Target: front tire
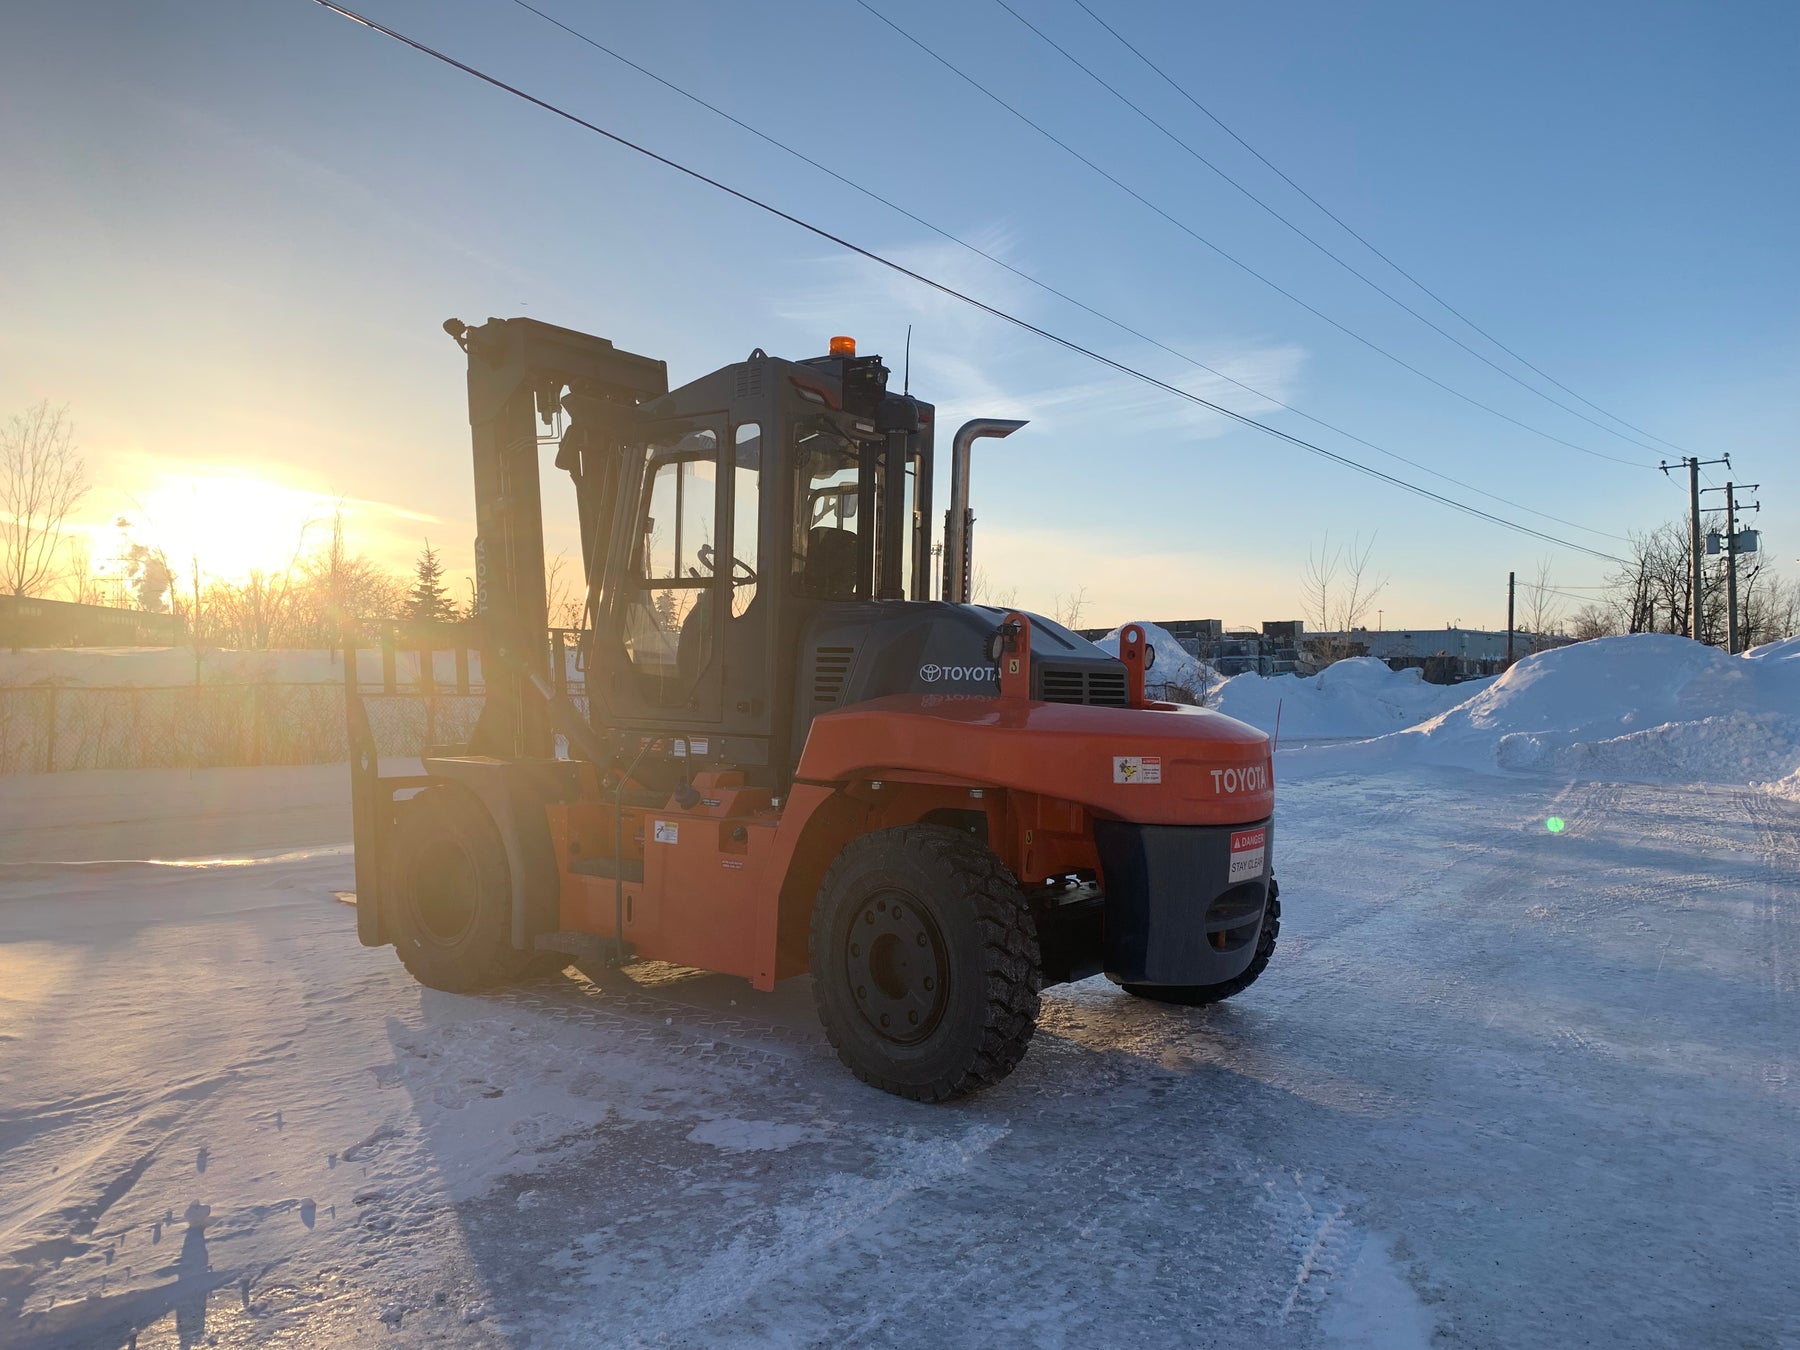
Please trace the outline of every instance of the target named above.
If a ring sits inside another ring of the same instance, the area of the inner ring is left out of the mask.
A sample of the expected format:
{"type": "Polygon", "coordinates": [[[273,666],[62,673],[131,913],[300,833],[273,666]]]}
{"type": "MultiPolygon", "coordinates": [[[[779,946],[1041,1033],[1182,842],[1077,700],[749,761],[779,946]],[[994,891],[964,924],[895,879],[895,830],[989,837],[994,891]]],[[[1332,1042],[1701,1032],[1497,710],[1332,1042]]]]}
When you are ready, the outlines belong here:
{"type": "Polygon", "coordinates": [[[504,843],[486,807],[463,787],[449,785],[429,788],[398,806],[384,881],[385,917],[401,962],[421,985],[450,992],[469,993],[494,988],[543,971],[543,958],[512,946],[511,881],[504,843]]]}
{"type": "Polygon", "coordinates": [[[1126,983],[1121,986],[1128,994],[1145,999],[1182,1006],[1204,1006],[1219,1002],[1240,993],[1254,983],[1268,965],[1276,946],[1280,925],[1279,888],[1271,876],[1269,894],[1255,953],[1249,966],[1239,975],[1231,980],[1209,985],[1187,986],[1163,986],[1126,983]]]}
{"type": "Polygon", "coordinates": [[[840,1059],[865,1083],[916,1101],[943,1102],[997,1083],[1015,1068],[1029,1048],[1039,1010],[1040,958],[1034,922],[1015,881],[991,851],[962,831],[939,825],[909,825],[882,830],[856,839],[844,848],[821,883],[812,926],[812,968],[819,1018],[840,1059]]]}

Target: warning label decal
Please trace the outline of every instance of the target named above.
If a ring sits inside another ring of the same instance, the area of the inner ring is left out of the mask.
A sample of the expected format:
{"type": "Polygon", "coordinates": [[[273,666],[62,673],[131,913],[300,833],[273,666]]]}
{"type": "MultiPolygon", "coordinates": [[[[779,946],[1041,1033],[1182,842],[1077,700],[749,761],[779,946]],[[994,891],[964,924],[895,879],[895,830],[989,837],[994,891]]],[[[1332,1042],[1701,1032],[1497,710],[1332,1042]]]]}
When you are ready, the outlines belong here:
{"type": "Polygon", "coordinates": [[[1234,832],[1230,838],[1228,884],[1260,878],[1264,874],[1266,854],[1266,830],[1258,829],[1234,832]]]}
{"type": "Polygon", "coordinates": [[[677,844],[679,827],[678,822],[655,820],[653,828],[653,838],[655,843],[677,844]]]}
{"type": "Polygon", "coordinates": [[[1113,761],[1113,782],[1127,784],[1159,784],[1161,780],[1161,760],[1159,756],[1114,756],[1113,761]]]}

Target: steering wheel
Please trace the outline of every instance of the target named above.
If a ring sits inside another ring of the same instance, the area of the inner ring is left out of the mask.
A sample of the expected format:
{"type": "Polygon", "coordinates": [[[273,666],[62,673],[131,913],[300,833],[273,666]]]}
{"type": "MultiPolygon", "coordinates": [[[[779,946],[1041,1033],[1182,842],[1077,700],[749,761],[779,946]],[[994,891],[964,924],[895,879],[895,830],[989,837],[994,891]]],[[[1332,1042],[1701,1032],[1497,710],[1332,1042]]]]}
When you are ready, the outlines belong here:
{"type": "MultiPolygon", "coordinates": [[[[733,557],[731,561],[732,581],[734,585],[749,585],[758,582],[757,574],[751,566],[740,559],[733,557]]],[[[716,575],[716,553],[712,545],[708,544],[700,547],[696,554],[697,560],[716,575]]]]}

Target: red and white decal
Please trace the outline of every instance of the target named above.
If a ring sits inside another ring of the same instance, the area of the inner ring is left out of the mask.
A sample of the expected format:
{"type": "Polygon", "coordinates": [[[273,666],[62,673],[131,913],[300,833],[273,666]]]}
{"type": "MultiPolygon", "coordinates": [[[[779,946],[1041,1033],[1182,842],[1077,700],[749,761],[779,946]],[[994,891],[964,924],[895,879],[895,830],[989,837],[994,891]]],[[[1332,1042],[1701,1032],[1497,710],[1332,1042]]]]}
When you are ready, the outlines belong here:
{"type": "Polygon", "coordinates": [[[1228,884],[1261,878],[1265,870],[1266,848],[1266,829],[1236,831],[1230,835],[1228,884]]]}

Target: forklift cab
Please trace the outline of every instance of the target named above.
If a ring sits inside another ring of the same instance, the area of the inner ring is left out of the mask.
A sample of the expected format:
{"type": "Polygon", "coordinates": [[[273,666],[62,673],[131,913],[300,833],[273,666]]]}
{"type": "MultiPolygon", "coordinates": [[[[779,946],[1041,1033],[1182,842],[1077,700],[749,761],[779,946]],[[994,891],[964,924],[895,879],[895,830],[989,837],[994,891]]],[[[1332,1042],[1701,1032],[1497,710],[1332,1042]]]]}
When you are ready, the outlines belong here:
{"type": "MultiPolygon", "coordinates": [[[[878,356],[857,357],[849,339],[834,339],[832,355],[799,363],[761,353],[638,405],[629,419],[614,417],[617,493],[584,509],[584,565],[596,600],[583,651],[592,724],[616,737],[615,754],[645,756],[639,777],[683,777],[707,767],[742,769],[750,781],[781,790],[805,732],[789,693],[800,676],[804,630],[823,608],[860,602],[929,600],[933,408],[886,391],[888,372],[878,356]]],[[[581,490],[595,437],[573,398],[561,456],[581,490]]]]}

